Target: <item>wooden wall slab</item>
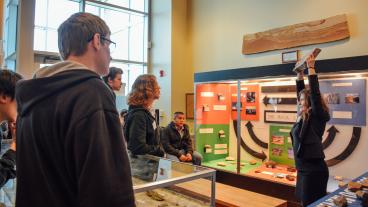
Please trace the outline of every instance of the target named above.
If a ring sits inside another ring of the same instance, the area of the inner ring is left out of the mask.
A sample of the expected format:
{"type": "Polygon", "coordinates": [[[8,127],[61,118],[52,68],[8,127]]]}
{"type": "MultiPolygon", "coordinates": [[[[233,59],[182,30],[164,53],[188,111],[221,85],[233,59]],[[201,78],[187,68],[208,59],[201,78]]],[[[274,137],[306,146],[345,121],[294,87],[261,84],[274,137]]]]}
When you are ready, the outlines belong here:
{"type": "Polygon", "coordinates": [[[345,39],[350,37],[347,19],[346,15],[345,14],[339,15],[320,20],[286,26],[252,34],[244,35],[242,53],[246,55],[251,54],[274,50],[290,48],[299,46],[316,44],[330,42],[345,39]]]}

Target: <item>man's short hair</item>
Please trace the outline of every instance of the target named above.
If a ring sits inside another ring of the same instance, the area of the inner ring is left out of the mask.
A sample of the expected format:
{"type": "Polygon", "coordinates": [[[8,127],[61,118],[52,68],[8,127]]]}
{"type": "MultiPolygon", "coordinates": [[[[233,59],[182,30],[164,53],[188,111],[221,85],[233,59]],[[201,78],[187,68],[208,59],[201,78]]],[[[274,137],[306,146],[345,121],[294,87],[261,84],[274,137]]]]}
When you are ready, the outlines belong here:
{"type": "Polygon", "coordinates": [[[108,83],[109,78],[111,80],[115,79],[116,75],[119,74],[123,74],[123,70],[119,68],[115,67],[111,67],[110,66],[108,75],[104,76],[103,78],[106,84],[107,83],[108,83]]]}
{"type": "Polygon", "coordinates": [[[10,97],[13,101],[15,94],[15,87],[17,82],[23,78],[20,74],[17,73],[9,70],[0,70],[0,95],[4,95],[10,97]]]}
{"type": "Polygon", "coordinates": [[[180,111],[178,111],[174,113],[174,119],[179,115],[184,115],[184,113],[180,111]]]}
{"type": "MultiPolygon", "coordinates": [[[[105,37],[110,34],[112,34],[106,23],[99,17],[95,15],[88,13],[83,13],[79,12],[72,15],[59,26],[58,31],[58,46],[60,55],[63,60],[67,60],[70,55],[80,56],[84,54],[87,48],[88,41],[91,41],[96,33],[101,34],[99,35],[105,37]]],[[[103,44],[103,39],[100,39],[101,43],[103,44]]]]}

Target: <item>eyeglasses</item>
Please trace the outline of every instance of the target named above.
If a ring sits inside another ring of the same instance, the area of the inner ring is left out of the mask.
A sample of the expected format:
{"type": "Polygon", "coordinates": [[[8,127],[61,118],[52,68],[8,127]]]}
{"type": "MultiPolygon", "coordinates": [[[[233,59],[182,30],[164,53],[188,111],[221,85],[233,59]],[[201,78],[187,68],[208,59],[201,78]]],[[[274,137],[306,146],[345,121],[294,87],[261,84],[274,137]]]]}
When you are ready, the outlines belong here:
{"type": "MultiPolygon", "coordinates": [[[[116,43],[113,41],[109,39],[104,36],[101,35],[100,38],[101,40],[106,41],[109,43],[110,54],[111,53],[116,49],[116,43]]],[[[92,38],[88,39],[88,43],[89,42],[93,40],[93,36],[92,38]]]]}
{"type": "Polygon", "coordinates": [[[116,43],[109,39],[103,36],[100,36],[101,39],[108,42],[109,44],[110,53],[112,53],[116,48],[116,43]]]}

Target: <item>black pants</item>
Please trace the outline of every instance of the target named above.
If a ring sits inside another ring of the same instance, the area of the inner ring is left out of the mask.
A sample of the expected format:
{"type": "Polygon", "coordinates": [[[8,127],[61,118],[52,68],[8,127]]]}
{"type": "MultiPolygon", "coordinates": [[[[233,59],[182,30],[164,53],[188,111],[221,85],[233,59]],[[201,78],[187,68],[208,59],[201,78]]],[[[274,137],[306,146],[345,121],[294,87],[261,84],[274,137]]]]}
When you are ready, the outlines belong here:
{"type": "Polygon", "coordinates": [[[327,171],[309,172],[298,172],[297,179],[296,189],[296,193],[297,197],[301,200],[301,203],[303,207],[308,205],[321,198],[327,194],[326,190],[329,174],[328,169],[327,171]]]}

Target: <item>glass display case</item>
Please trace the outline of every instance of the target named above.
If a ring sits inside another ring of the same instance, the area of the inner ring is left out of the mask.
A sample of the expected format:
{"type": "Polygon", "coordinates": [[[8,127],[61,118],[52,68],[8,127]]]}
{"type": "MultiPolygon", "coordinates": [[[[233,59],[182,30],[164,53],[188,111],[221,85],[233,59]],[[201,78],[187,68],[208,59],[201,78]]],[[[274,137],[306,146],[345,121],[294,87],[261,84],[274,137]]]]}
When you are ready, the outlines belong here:
{"type": "Polygon", "coordinates": [[[343,206],[341,203],[339,205],[336,203],[342,195],[346,200],[346,206],[367,206],[368,204],[368,172],[365,172],[365,173],[356,178],[355,178],[348,184],[347,182],[342,186],[336,190],[330,193],[324,197],[320,199],[309,205],[309,207],[314,207],[335,206],[343,206]],[[353,188],[353,185],[357,185],[355,186],[353,188]]]}
{"type": "MultiPolygon", "coordinates": [[[[295,80],[297,76],[292,72],[293,64],[282,64],[242,69],[233,69],[229,70],[199,73],[195,75],[195,138],[196,150],[203,155],[203,165],[220,170],[218,174],[224,172],[251,177],[293,187],[296,183],[296,177],[297,173],[294,164],[294,157],[290,135],[290,130],[297,117],[297,104],[295,80]]],[[[366,115],[367,77],[366,56],[357,58],[334,59],[317,61],[316,66],[319,78],[320,90],[324,99],[328,105],[331,118],[326,127],[323,137],[323,147],[326,158],[326,162],[329,167],[330,175],[336,175],[352,179],[368,169],[368,162],[362,162],[361,157],[368,157],[368,140],[363,138],[367,137],[366,115]]],[[[307,74],[304,81],[308,85],[307,74]]]]}
{"type": "MultiPolygon", "coordinates": [[[[133,159],[131,163],[133,186],[135,194],[136,204],[138,206],[190,206],[196,207],[215,206],[215,187],[216,171],[209,168],[174,161],[152,156],[140,156],[133,159]],[[201,188],[205,189],[203,195],[196,194],[193,188],[201,188]]],[[[14,206],[15,198],[15,180],[10,180],[7,185],[3,187],[0,195],[2,194],[0,202],[3,202],[7,207],[14,206]]]]}

